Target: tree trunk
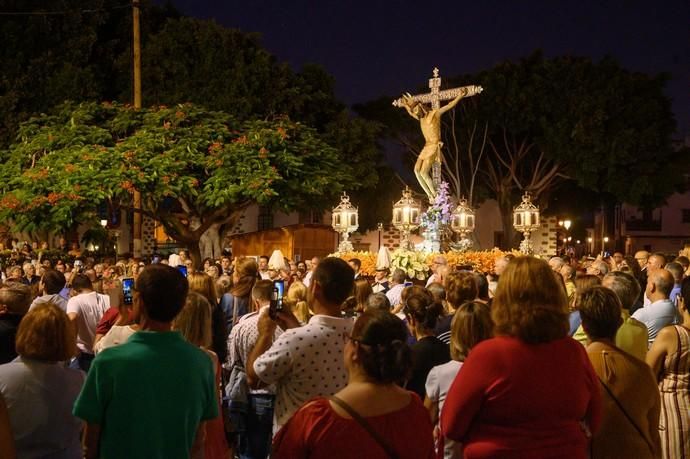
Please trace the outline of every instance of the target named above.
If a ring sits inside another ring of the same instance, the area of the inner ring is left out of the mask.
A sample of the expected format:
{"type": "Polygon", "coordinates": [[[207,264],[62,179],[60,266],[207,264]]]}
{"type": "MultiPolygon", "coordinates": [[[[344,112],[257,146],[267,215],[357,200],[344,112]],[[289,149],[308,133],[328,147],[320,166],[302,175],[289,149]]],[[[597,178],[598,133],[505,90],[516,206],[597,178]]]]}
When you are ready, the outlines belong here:
{"type": "Polygon", "coordinates": [[[518,246],[518,238],[519,236],[513,227],[513,203],[511,199],[511,193],[508,191],[504,191],[497,194],[497,198],[501,216],[503,235],[503,239],[501,249],[504,250],[509,250],[518,246]]]}
{"type": "Polygon", "coordinates": [[[198,242],[196,243],[188,243],[186,246],[195,269],[201,269],[201,259],[202,261],[200,246],[198,242]]]}
{"type": "Polygon", "coordinates": [[[204,258],[211,258],[215,259],[219,258],[221,254],[220,227],[220,223],[213,223],[202,235],[199,242],[201,257],[204,258]]]}

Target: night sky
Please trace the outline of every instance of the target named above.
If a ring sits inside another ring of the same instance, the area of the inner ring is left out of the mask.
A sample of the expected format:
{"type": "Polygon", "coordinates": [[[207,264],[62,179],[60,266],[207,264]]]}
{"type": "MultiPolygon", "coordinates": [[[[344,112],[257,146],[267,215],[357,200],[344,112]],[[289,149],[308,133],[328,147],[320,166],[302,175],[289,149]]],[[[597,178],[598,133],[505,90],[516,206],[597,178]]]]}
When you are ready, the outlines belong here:
{"type": "Polygon", "coordinates": [[[673,99],[673,107],[678,123],[678,137],[690,134],[690,0],[648,1],[601,0],[541,1],[489,0],[472,2],[455,0],[399,1],[368,0],[256,0],[234,1],[202,0],[173,0],[173,4],[186,15],[202,18],[211,18],[224,25],[262,34],[262,44],[279,59],[291,63],[296,69],[308,62],[322,64],[336,79],[338,96],[351,105],[384,95],[396,95],[425,85],[434,66],[439,66],[442,76],[473,72],[487,68],[502,60],[520,58],[539,48],[548,56],[568,54],[598,58],[610,54],[629,70],[651,73],[668,72],[672,78],[667,87],[667,95],[673,99]]]}

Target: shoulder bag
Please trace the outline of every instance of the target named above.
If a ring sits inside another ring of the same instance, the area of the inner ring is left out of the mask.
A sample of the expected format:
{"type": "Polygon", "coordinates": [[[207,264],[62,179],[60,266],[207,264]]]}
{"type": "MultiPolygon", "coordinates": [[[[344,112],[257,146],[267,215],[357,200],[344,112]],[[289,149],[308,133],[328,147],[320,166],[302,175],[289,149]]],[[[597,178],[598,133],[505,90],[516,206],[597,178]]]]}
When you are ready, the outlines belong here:
{"type": "Polygon", "coordinates": [[[398,456],[388,442],[376,432],[366,420],[361,416],[349,405],[341,399],[334,395],[327,398],[345,411],[377,442],[386,453],[390,459],[398,459],[398,456]]]}
{"type": "Polygon", "coordinates": [[[629,422],[634,428],[640,436],[644,439],[646,443],[653,455],[655,454],[655,449],[647,437],[624,408],[618,399],[614,395],[610,389],[604,381],[599,377],[598,378],[601,384],[609,396],[614,402],[629,422]]]}

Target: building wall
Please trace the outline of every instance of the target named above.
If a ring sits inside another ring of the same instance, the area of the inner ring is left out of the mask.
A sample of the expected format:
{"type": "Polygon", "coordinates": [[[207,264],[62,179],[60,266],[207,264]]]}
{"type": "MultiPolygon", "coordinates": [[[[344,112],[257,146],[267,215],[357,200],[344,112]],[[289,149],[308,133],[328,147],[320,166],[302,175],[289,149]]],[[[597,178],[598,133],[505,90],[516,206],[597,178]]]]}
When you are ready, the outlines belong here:
{"type": "Polygon", "coordinates": [[[669,253],[675,253],[690,242],[690,220],[683,222],[683,211],[686,210],[686,217],[690,217],[690,192],[673,194],[663,206],[653,210],[649,218],[645,220],[642,211],[634,206],[624,204],[621,209],[621,215],[622,225],[621,236],[629,241],[628,245],[631,252],[644,249],[669,253]]]}

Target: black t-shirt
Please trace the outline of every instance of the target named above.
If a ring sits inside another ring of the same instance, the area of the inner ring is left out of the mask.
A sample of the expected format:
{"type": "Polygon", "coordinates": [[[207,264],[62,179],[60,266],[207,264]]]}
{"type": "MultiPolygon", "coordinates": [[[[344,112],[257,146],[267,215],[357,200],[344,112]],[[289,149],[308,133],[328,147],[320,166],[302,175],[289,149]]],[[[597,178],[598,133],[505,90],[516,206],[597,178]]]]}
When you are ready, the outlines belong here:
{"type": "Polygon", "coordinates": [[[413,366],[411,376],[406,386],[407,389],[416,393],[423,399],[425,395],[425,385],[428,374],[433,367],[448,362],[450,358],[449,346],[434,336],[422,338],[412,348],[413,366]]]}
{"type": "Polygon", "coordinates": [[[10,314],[0,315],[0,364],[4,364],[14,360],[17,356],[15,348],[15,339],[17,330],[22,317],[22,316],[10,314]]]}

